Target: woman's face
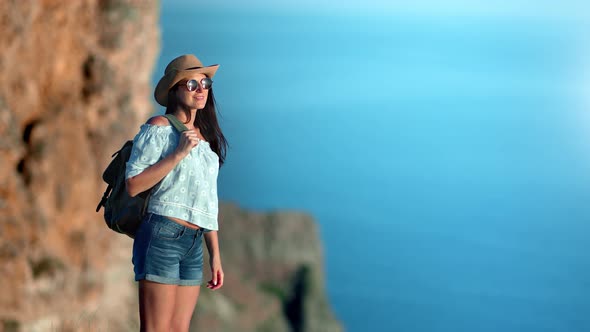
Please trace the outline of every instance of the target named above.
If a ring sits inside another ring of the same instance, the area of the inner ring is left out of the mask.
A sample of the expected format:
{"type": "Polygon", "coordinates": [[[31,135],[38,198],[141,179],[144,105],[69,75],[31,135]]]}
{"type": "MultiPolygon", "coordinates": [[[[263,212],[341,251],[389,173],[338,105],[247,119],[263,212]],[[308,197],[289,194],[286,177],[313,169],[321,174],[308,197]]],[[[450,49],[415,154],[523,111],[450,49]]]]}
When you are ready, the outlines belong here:
{"type": "Polygon", "coordinates": [[[208,89],[203,89],[202,80],[207,76],[203,74],[194,74],[182,80],[178,84],[178,88],[176,91],[176,96],[180,105],[186,106],[190,109],[203,109],[206,103],[208,95],[208,89]],[[196,90],[190,91],[187,86],[187,82],[192,79],[198,82],[196,90]]]}

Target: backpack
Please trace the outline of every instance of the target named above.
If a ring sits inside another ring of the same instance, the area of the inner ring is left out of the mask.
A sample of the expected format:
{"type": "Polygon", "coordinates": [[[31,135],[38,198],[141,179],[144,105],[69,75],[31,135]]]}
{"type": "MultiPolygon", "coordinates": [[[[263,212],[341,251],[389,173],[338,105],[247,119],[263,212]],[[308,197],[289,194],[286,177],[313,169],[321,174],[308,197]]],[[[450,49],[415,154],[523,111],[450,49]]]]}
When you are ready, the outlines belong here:
{"type": "MultiPolygon", "coordinates": [[[[107,187],[96,209],[97,213],[104,205],[104,219],[107,226],[114,231],[120,233],[125,234],[132,238],[134,238],[136,232],[139,227],[148,204],[151,188],[133,197],[129,196],[126,189],[125,176],[126,164],[129,159],[134,142],[130,140],[125,142],[121,148],[112,155],[113,159],[106,168],[102,176],[103,180],[107,183],[107,187]]],[[[179,133],[188,130],[176,117],[170,114],[164,115],[179,133]]]]}

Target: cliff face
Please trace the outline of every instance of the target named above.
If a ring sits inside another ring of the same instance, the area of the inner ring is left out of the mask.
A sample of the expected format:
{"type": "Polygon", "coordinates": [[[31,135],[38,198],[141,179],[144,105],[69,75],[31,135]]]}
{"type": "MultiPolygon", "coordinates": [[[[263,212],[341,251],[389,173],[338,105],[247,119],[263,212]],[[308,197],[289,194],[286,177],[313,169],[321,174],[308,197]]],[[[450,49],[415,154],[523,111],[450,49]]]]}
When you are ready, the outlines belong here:
{"type": "MultiPolygon", "coordinates": [[[[158,51],[158,2],[154,0],[83,0],[77,1],[23,0],[0,2],[0,190],[0,331],[115,331],[138,330],[136,290],[131,267],[131,240],[106,229],[101,215],[94,212],[105,186],[100,177],[113,152],[127,139],[131,138],[151,111],[152,90],[150,76],[158,51]]],[[[245,212],[232,205],[222,205],[220,212],[222,257],[227,278],[225,287],[216,293],[203,288],[194,320],[194,328],[218,331],[340,331],[330,311],[324,294],[321,248],[313,220],[303,214],[290,213],[265,215],[245,212]]]]}
{"type": "MultiPolygon", "coordinates": [[[[134,293],[132,288],[118,281],[123,270],[120,263],[129,264],[128,250],[123,254],[115,250],[129,245],[105,231],[100,216],[94,210],[104,186],[99,176],[114,151],[151,111],[151,69],[158,54],[158,1],[108,0],[58,1],[46,0],[0,1],[0,203],[0,325],[6,329],[45,330],[48,323],[55,328],[79,325],[80,318],[98,308],[107,315],[118,311],[117,305],[107,305],[108,295],[134,293]]],[[[111,324],[112,331],[127,323],[122,320],[111,324]]]]}

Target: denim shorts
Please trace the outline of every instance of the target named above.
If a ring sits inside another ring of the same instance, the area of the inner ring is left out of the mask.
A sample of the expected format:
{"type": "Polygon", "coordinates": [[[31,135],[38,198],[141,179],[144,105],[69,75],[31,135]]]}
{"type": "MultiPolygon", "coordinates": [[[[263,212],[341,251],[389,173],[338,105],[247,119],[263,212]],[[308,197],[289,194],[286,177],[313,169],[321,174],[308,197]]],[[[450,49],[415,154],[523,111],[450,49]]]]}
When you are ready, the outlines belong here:
{"type": "Polygon", "coordinates": [[[133,247],[133,262],[136,281],[147,280],[159,283],[187,286],[202,285],[203,266],[202,229],[194,229],[183,226],[163,216],[148,213],[144,218],[135,236],[133,247]]]}

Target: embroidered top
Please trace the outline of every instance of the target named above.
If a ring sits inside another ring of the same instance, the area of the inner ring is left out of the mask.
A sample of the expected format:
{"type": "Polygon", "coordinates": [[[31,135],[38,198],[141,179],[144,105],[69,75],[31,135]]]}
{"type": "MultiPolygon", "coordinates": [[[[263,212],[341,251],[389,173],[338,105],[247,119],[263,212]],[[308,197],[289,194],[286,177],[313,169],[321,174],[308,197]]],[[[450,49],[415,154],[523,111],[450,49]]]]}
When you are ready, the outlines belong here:
{"type": "MultiPolygon", "coordinates": [[[[208,230],[218,230],[218,212],[217,179],[219,168],[219,157],[212,150],[208,142],[201,140],[196,147],[174,167],[172,171],[153,187],[147,208],[147,212],[181,219],[208,230]]],[[[126,178],[136,176],[152,165],[161,160],[174,151],[178,145],[180,134],[171,126],[160,126],[148,124],[143,124],[134,139],[132,151],[126,166],[126,178]]]]}

